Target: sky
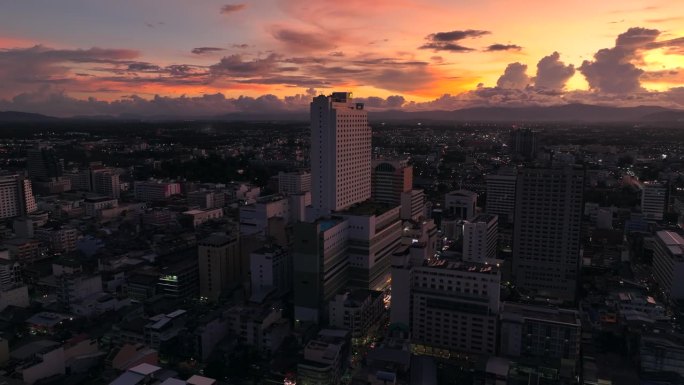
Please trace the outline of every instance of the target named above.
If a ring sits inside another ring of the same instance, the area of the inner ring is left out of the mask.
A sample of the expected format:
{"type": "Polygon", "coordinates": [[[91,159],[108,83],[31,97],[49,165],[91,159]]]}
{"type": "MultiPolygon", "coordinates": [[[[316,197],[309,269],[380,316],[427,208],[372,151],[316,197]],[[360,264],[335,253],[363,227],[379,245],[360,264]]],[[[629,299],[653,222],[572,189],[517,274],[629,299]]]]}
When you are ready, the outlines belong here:
{"type": "Polygon", "coordinates": [[[246,0],[233,2],[209,0],[0,0],[0,109],[36,112],[57,116],[119,114],[203,116],[242,111],[304,110],[313,96],[337,91],[350,91],[371,109],[448,110],[478,106],[538,106],[579,103],[619,106],[652,105],[684,109],[684,0],[344,0],[246,0]]]}

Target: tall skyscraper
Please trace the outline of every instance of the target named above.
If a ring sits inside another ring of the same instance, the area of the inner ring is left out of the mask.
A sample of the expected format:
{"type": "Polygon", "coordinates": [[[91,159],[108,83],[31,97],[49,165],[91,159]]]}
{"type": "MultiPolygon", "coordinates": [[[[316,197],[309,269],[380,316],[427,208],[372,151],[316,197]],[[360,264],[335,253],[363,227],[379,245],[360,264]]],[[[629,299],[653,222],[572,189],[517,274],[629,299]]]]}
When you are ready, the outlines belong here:
{"type": "Polygon", "coordinates": [[[368,124],[367,113],[362,103],[353,103],[351,93],[343,92],[335,92],[330,96],[317,96],[310,105],[311,129],[311,143],[312,207],[313,211],[310,220],[331,213],[345,209],[356,203],[365,201],[371,197],[371,130],[368,124]]]}
{"type": "Polygon", "coordinates": [[[401,197],[402,193],[411,191],[413,183],[413,167],[409,166],[407,160],[387,160],[379,159],[372,162],[372,199],[376,202],[388,203],[396,206],[401,204],[401,197]]]}
{"type": "Polygon", "coordinates": [[[47,180],[61,177],[63,174],[63,163],[57,156],[53,148],[42,146],[38,146],[27,150],[27,167],[29,177],[34,180],[47,180]]]}
{"type": "Polygon", "coordinates": [[[527,160],[533,159],[536,155],[538,144],[537,134],[532,129],[527,128],[518,129],[512,130],[510,134],[510,150],[512,154],[521,156],[527,160]]]}
{"type": "Polygon", "coordinates": [[[575,300],[579,275],[580,261],[579,257],[584,171],[570,168],[561,169],[523,169],[518,172],[513,245],[513,275],[518,286],[535,291],[538,295],[558,298],[571,301],[575,300]]]}

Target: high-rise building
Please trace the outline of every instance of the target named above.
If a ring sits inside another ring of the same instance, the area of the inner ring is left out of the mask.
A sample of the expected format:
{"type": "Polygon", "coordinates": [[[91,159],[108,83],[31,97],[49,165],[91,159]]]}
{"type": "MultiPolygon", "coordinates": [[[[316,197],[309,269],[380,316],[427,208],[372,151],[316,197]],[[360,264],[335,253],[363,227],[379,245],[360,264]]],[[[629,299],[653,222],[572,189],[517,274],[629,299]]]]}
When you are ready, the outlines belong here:
{"type": "Polygon", "coordinates": [[[663,230],[656,233],[654,245],[653,270],[653,274],[660,287],[668,300],[677,300],[684,299],[684,282],[681,278],[684,274],[684,238],[677,232],[663,230]]]}
{"type": "Polygon", "coordinates": [[[423,189],[414,189],[402,193],[400,198],[401,202],[401,220],[417,220],[422,217],[425,217],[425,195],[423,189]]]}
{"type": "Polygon", "coordinates": [[[372,162],[372,184],[371,189],[373,201],[385,203],[393,205],[400,205],[402,193],[411,191],[413,183],[413,167],[409,166],[407,160],[391,160],[377,159],[372,162]]]}
{"type": "Polygon", "coordinates": [[[272,293],[278,296],[282,295],[290,291],[292,282],[292,260],[291,253],[283,248],[273,245],[268,245],[258,249],[250,254],[250,267],[251,287],[253,298],[272,293]]]}
{"type": "Polygon", "coordinates": [[[513,242],[513,274],[516,284],[520,287],[535,291],[538,295],[573,301],[575,299],[580,271],[580,238],[584,176],[584,172],[573,168],[551,169],[537,169],[531,168],[518,171],[513,242]]]}
{"type": "Polygon", "coordinates": [[[280,194],[298,194],[307,192],[311,190],[311,173],[304,171],[297,171],[293,172],[278,172],[278,189],[280,194]]]}
{"type": "Polygon", "coordinates": [[[445,214],[453,216],[458,219],[469,219],[475,216],[477,199],[477,193],[463,189],[450,192],[445,195],[445,202],[444,206],[445,214]]]}
{"type": "Polygon", "coordinates": [[[497,215],[502,223],[513,223],[514,217],[515,198],[516,188],[516,181],[517,177],[514,170],[509,172],[504,171],[497,174],[486,175],[486,213],[497,215]]]}
{"type": "Polygon", "coordinates": [[[463,224],[463,260],[468,262],[489,263],[495,263],[497,254],[498,224],[498,216],[489,214],[480,214],[471,220],[467,221],[463,224]]]}
{"type": "Polygon", "coordinates": [[[95,169],[91,170],[92,191],[114,198],[119,198],[121,193],[120,180],[119,174],[112,169],[108,168],[104,168],[102,169],[95,169]]]}
{"type": "Polygon", "coordinates": [[[317,96],[310,105],[311,131],[311,148],[312,212],[309,219],[315,219],[333,212],[345,209],[356,203],[368,200],[371,196],[371,130],[368,124],[367,113],[362,103],[353,103],[351,93],[343,92],[335,92],[329,96],[317,96]]]}
{"type": "Polygon", "coordinates": [[[45,146],[39,146],[27,150],[27,162],[28,176],[33,180],[48,180],[61,177],[63,174],[63,161],[57,157],[55,150],[53,148],[45,146]]]}
{"type": "Polygon", "coordinates": [[[666,211],[668,199],[668,183],[652,182],[647,182],[642,185],[641,204],[641,210],[647,220],[654,221],[662,220],[666,211]]]}
{"type": "Polygon", "coordinates": [[[215,301],[228,290],[243,283],[243,279],[247,266],[242,266],[242,260],[238,236],[213,235],[198,242],[198,255],[200,296],[206,298],[211,301],[215,301]]]}
{"type": "Polygon", "coordinates": [[[510,150],[512,154],[521,156],[526,159],[532,159],[535,157],[538,145],[538,141],[537,134],[532,129],[524,128],[512,130],[510,134],[510,150]]]}
{"type": "Polygon", "coordinates": [[[37,206],[33,195],[31,181],[19,175],[13,174],[0,175],[0,219],[9,218],[25,215],[37,211],[37,206]]]}
{"type": "Polygon", "coordinates": [[[347,285],[349,274],[349,259],[347,255],[348,248],[349,228],[349,221],[339,218],[319,219],[312,223],[302,222],[295,224],[294,229],[293,258],[293,271],[294,313],[296,321],[305,321],[320,322],[326,312],[323,306],[347,285]]]}

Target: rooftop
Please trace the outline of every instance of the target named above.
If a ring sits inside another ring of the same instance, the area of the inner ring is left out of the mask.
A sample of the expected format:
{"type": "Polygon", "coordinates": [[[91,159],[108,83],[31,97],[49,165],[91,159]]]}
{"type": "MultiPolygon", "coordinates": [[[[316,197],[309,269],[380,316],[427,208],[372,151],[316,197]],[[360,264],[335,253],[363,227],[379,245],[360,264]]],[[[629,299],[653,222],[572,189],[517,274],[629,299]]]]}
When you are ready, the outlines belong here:
{"type": "Polygon", "coordinates": [[[546,322],[552,322],[570,324],[580,327],[580,322],[578,313],[574,310],[558,308],[553,306],[546,306],[523,304],[504,302],[502,308],[502,318],[506,318],[505,314],[522,316],[523,318],[540,320],[546,322]]]}
{"type": "Polygon", "coordinates": [[[206,238],[199,241],[197,245],[210,246],[217,247],[225,245],[237,240],[237,238],[222,234],[213,234],[206,238]]]}
{"type": "Polygon", "coordinates": [[[492,274],[498,273],[499,269],[498,266],[490,264],[483,264],[470,262],[452,261],[444,259],[438,259],[435,258],[424,261],[423,266],[431,268],[438,268],[452,270],[462,271],[475,273],[492,274]]]}
{"type": "Polygon", "coordinates": [[[496,215],[483,213],[484,214],[479,214],[470,221],[470,222],[474,223],[479,222],[483,222],[487,223],[491,221],[497,217],[496,215]]]}
{"type": "Polygon", "coordinates": [[[385,203],[375,202],[369,200],[361,202],[351,206],[345,210],[336,213],[344,215],[369,216],[375,215],[379,216],[396,207],[385,203]]]}

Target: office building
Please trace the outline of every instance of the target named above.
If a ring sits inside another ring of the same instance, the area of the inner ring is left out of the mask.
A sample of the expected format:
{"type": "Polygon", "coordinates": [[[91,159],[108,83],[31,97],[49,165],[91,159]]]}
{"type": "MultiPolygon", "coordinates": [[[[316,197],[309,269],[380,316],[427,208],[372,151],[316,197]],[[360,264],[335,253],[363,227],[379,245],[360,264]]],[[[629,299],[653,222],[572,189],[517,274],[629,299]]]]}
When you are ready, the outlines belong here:
{"type": "Polygon", "coordinates": [[[510,134],[510,141],[509,145],[511,154],[519,156],[528,161],[535,158],[538,146],[538,141],[537,134],[532,129],[523,128],[512,130],[510,134]]]}
{"type": "Polygon", "coordinates": [[[489,214],[479,214],[471,220],[463,222],[463,260],[468,262],[489,263],[496,263],[497,251],[498,229],[498,216],[489,214]]]}
{"type": "Polygon", "coordinates": [[[368,200],[371,196],[371,133],[363,103],[353,103],[351,93],[335,92],[329,96],[317,96],[310,105],[311,131],[311,150],[312,212],[309,219],[314,219],[328,214],[334,211],[341,211],[356,203],[368,200]]]}
{"type": "Polygon", "coordinates": [[[215,208],[213,209],[209,209],[197,210],[199,209],[185,211],[181,214],[186,218],[188,224],[195,228],[211,220],[219,219],[223,217],[223,208],[215,208]]]}
{"type": "Polygon", "coordinates": [[[280,218],[289,224],[290,214],[289,199],[281,195],[272,195],[257,198],[256,202],[248,205],[241,206],[239,209],[240,231],[241,235],[252,235],[257,234],[264,238],[269,237],[269,220],[275,218],[280,218]]]}
{"type": "Polygon", "coordinates": [[[11,218],[19,216],[23,216],[37,211],[37,205],[33,194],[31,181],[17,174],[0,175],[0,219],[11,218]]]}
{"type": "Polygon", "coordinates": [[[579,314],[576,310],[564,309],[546,305],[538,305],[511,303],[506,302],[502,304],[500,318],[500,355],[516,358],[520,357],[544,360],[552,359],[559,360],[571,360],[575,361],[579,359],[581,340],[581,324],[579,314]]]}
{"type": "Polygon", "coordinates": [[[401,211],[400,215],[402,220],[418,220],[422,217],[425,217],[425,195],[423,189],[413,189],[409,191],[401,193],[400,201],[401,207],[401,211]]]}
{"type": "Polygon", "coordinates": [[[222,208],[225,204],[225,194],[221,192],[212,191],[204,190],[194,191],[187,194],[188,205],[198,207],[202,209],[222,208]]]}
{"type": "Polygon", "coordinates": [[[557,298],[571,301],[575,300],[580,271],[580,238],[583,190],[584,186],[583,170],[564,168],[562,169],[523,169],[518,172],[515,219],[513,242],[513,275],[517,286],[532,291],[539,296],[557,298]]]}
{"type": "Polygon", "coordinates": [[[476,212],[477,197],[478,197],[477,193],[463,189],[450,192],[445,195],[444,209],[446,216],[451,216],[456,219],[469,219],[474,217],[476,212]]]}
{"type": "Polygon", "coordinates": [[[318,336],[307,343],[304,349],[304,360],[298,364],[297,371],[297,384],[306,385],[333,385],[340,384],[342,379],[342,375],[349,363],[350,355],[350,344],[348,332],[341,330],[324,329],[320,331],[318,336]]]}
{"type": "Polygon", "coordinates": [[[63,161],[59,159],[54,149],[50,147],[38,145],[38,146],[27,150],[27,168],[29,178],[33,180],[45,180],[57,179],[63,175],[63,161]]]}
{"type": "Polygon", "coordinates": [[[102,168],[98,169],[91,169],[91,175],[92,191],[96,193],[115,198],[119,198],[121,193],[120,180],[120,176],[114,169],[108,168],[102,168]]]}
{"type": "Polygon", "coordinates": [[[658,283],[666,298],[671,301],[684,299],[684,281],[680,278],[684,276],[684,238],[679,234],[673,231],[661,230],[656,233],[654,245],[653,268],[653,274],[655,279],[658,283]]]}
{"type": "Polygon", "coordinates": [[[256,250],[250,254],[250,270],[252,298],[254,300],[272,292],[277,297],[287,293],[291,290],[292,278],[292,257],[290,252],[281,247],[273,245],[267,245],[256,250]]]}
{"type": "Polygon", "coordinates": [[[668,196],[668,185],[666,182],[662,183],[658,182],[645,182],[641,187],[642,192],[641,195],[641,210],[646,220],[653,221],[658,221],[663,219],[667,210],[668,196]]]}
{"type": "Polygon", "coordinates": [[[68,252],[76,250],[76,243],[80,235],[77,229],[69,227],[60,227],[58,228],[40,228],[35,231],[35,238],[43,243],[49,250],[56,252],[68,252]]]}
{"type": "Polygon", "coordinates": [[[357,204],[338,214],[347,220],[349,224],[348,236],[349,286],[354,288],[376,290],[383,290],[389,286],[390,278],[391,255],[401,243],[402,231],[402,222],[400,218],[400,207],[368,201],[357,204]]]}
{"type": "Polygon", "coordinates": [[[135,181],[134,186],[134,191],[135,199],[146,202],[164,201],[173,195],[181,194],[181,187],[179,183],[173,182],[167,182],[151,180],[152,181],[135,181]]]}
{"type": "Polygon", "coordinates": [[[502,223],[513,223],[514,217],[514,212],[517,174],[512,170],[486,176],[486,212],[490,214],[497,215],[502,223]]]}
{"type": "Polygon", "coordinates": [[[407,160],[390,160],[378,159],[372,161],[372,172],[371,193],[373,201],[397,206],[401,204],[401,194],[411,191],[413,184],[413,167],[409,166],[407,160]]]}
{"type": "Polygon", "coordinates": [[[378,324],[385,310],[384,297],[383,292],[378,291],[359,289],[361,290],[345,291],[337,295],[329,302],[329,325],[332,327],[350,331],[352,339],[361,339],[367,337],[371,329],[378,324]]]}
{"type": "Polygon", "coordinates": [[[311,173],[306,171],[297,171],[293,172],[278,172],[278,192],[281,194],[298,194],[308,192],[311,190],[311,173]]]}
{"type": "Polygon", "coordinates": [[[499,309],[500,287],[501,274],[497,265],[492,265],[432,259],[420,261],[409,255],[396,254],[393,263],[392,322],[407,324],[410,329],[414,353],[447,358],[462,358],[495,354],[497,347],[497,320],[499,309]],[[394,306],[395,302],[400,308],[395,313],[394,306]]]}
{"type": "Polygon", "coordinates": [[[319,322],[328,316],[323,306],[346,286],[349,278],[349,260],[348,256],[349,222],[341,218],[328,218],[309,223],[301,222],[294,225],[293,262],[294,313],[296,322],[303,321],[319,322]]]}
{"type": "Polygon", "coordinates": [[[243,283],[243,279],[246,275],[247,266],[243,266],[238,236],[213,235],[198,242],[198,255],[200,296],[211,301],[215,301],[229,290],[243,283]]]}

